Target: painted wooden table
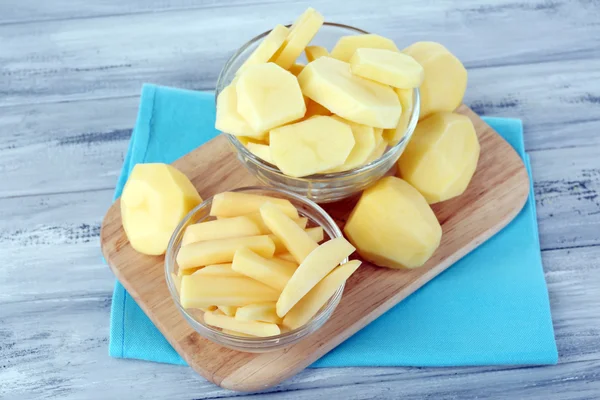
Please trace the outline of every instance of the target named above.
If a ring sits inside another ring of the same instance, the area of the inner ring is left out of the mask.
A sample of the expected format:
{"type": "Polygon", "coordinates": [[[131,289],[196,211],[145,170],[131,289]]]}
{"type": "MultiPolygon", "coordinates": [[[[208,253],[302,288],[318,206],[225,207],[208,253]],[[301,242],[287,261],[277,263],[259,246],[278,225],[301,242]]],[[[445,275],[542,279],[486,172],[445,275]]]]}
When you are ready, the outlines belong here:
{"type": "MultiPolygon", "coordinates": [[[[209,384],[186,367],[108,358],[107,351],[109,313],[114,277],[101,260],[98,239],[101,219],[108,207],[135,119],[141,83],[148,82],[193,89],[213,89],[220,67],[235,48],[252,35],[299,15],[309,2],[248,1],[138,0],[1,0],[0,5],[0,399],[59,399],[154,398],[186,399],[225,398],[241,396],[209,384]]],[[[526,148],[531,153],[543,258],[561,361],[552,367],[358,368],[308,370],[266,393],[248,396],[256,398],[313,399],[466,398],[591,399],[600,397],[600,19],[600,4],[594,0],[564,1],[523,0],[449,1],[380,1],[339,0],[311,3],[330,20],[354,25],[395,39],[401,46],[422,39],[442,41],[464,61],[471,75],[465,102],[480,114],[522,118],[526,129],[526,148]]]]}

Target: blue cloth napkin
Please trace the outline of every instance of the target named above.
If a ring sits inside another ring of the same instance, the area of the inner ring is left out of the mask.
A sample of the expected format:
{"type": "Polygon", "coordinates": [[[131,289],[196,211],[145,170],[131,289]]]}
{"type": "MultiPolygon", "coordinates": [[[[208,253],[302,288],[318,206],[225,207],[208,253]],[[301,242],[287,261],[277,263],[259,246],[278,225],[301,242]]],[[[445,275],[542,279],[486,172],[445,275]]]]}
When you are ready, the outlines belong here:
{"type": "MultiPolygon", "coordinates": [[[[542,268],[534,198],[532,189],[527,204],[517,217],[503,230],[415,293],[316,362],[313,367],[382,366],[450,366],[506,364],[552,364],[558,362],[547,290],[542,268]]],[[[144,85],[138,117],[114,198],[119,196],[132,167],[139,162],[172,162],[218,134],[214,127],[214,94],[144,85]]],[[[117,281],[112,301],[109,352],[111,356],[177,364],[185,364],[121,285],[117,281]]],[[[530,172],[529,159],[524,150],[522,125],[519,119],[486,118],[487,122],[507,140],[523,158],[530,172]]]]}

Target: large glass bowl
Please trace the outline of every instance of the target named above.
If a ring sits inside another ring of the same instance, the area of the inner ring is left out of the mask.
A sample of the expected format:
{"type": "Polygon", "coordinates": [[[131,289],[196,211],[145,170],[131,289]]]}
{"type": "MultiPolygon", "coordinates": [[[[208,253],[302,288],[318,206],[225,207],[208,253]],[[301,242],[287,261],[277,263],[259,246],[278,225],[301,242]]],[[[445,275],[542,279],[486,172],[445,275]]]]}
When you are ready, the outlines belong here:
{"type": "MultiPolygon", "coordinates": [[[[177,307],[187,321],[198,334],[220,345],[239,351],[259,353],[278,350],[297,342],[318,329],[328,320],[339,303],[345,286],[342,285],[315,316],[305,325],[297,329],[274,336],[262,338],[241,337],[227,334],[218,329],[203,323],[203,311],[199,309],[186,309],[181,305],[178,291],[173,278],[172,273],[176,274],[178,268],[176,257],[180,248],[185,229],[188,225],[212,219],[209,215],[213,199],[209,198],[192,210],[182,221],[176,229],[169,243],[165,258],[165,275],[168,288],[177,307]]],[[[234,190],[233,191],[288,199],[297,209],[301,217],[308,217],[308,226],[322,226],[326,238],[331,239],[342,236],[342,232],[330,216],[319,206],[310,200],[288,191],[280,189],[263,187],[247,187],[234,190]]],[[[346,264],[347,258],[341,262],[346,264]]]]}
{"type": "MultiPolygon", "coordinates": [[[[263,182],[269,185],[285,189],[309,198],[318,203],[324,203],[336,201],[350,196],[365,189],[385,175],[393,166],[404,150],[418,122],[420,98],[418,89],[414,89],[414,106],[407,129],[402,139],[394,146],[388,148],[380,158],[366,165],[350,170],[342,172],[325,174],[316,174],[300,178],[296,178],[285,175],[276,166],[265,161],[251,153],[235,136],[224,132],[235,149],[238,158],[250,172],[263,182]]],[[[238,69],[270,31],[267,31],[255,37],[241,47],[226,63],[219,76],[216,89],[216,98],[233,79],[238,69]]],[[[313,45],[319,45],[331,49],[341,36],[365,34],[368,33],[360,29],[344,25],[332,23],[325,23],[311,43],[313,45]]],[[[298,61],[304,63],[306,59],[298,61]]]]}

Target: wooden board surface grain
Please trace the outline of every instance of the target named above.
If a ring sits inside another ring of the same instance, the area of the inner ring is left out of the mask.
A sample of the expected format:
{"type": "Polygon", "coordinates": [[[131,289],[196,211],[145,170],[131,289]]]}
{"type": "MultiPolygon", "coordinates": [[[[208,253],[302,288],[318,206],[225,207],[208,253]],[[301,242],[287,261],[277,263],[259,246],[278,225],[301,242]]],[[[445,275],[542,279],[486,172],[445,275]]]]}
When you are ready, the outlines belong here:
{"type": "MultiPolygon", "coordinates": [[[[282,350],[259,354],[244,353],[225,348],[202,337],[189,326],[172,301],[164,279],[164,257],[150,257],[138,253],[130,246],[121,224],[119,200],[109,209],[102,225],[100,239],[103,253],[109,265],[119,280],[187,363],[201,375],[224,388],[242,391],[255,391],[269,388],[292,376],[305,368],[436,276],[501,229],[518,214],[528,197],[529,181],[523,162],[512,147],[465,105],[458,109],[473,121],[481,146],[481,154],[476,172],[467,190],[461,196],[432,206],[442,226],[443,234],[440,246],[429,261],[421,268],[405,270],[395,270],[377,267],[367,262],[347,281],[343,297],[335,312],[323,327],[303,340],[282,350]]],[[[221,135],[176,161],[174,165],[191,179],[203,198],[238,187],[257,185],[257,181],[237,159],[225,137],[221,135]]],[[[339,225],[343,225],[357,200],[356,196],[324,206],[339,225]]]]}

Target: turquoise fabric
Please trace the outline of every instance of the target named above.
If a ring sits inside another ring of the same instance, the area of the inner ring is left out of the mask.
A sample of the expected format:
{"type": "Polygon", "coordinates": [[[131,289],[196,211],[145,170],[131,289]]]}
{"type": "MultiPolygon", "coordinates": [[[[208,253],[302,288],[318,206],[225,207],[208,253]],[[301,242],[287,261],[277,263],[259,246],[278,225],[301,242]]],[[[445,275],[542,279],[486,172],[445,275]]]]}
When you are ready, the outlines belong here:
{"type": "MultiPolygon", "coordinates": [[[[552,364],[558,361],[547,291],[541,260],[533,189],[526,206],[507,227],[425,286],[316,362],[313,367],[382,366],[452,366],[506,364],[552,364]]],[[[142,92],[138,117],[115,193],[118,197],[133,165],[140,162],[171,162],[219,134],[214,128],[214,94],[145,85],[142,92]]],[[[118,281],[115,286],[112,305],[109,352],[111,356],[177,364],[185,364],[118,281]]],[[[529,159],[524,150],[522,125],[518,119],[485,118],[487,122],[503,136],[523,158],[530,172],[529,159]]]]}

